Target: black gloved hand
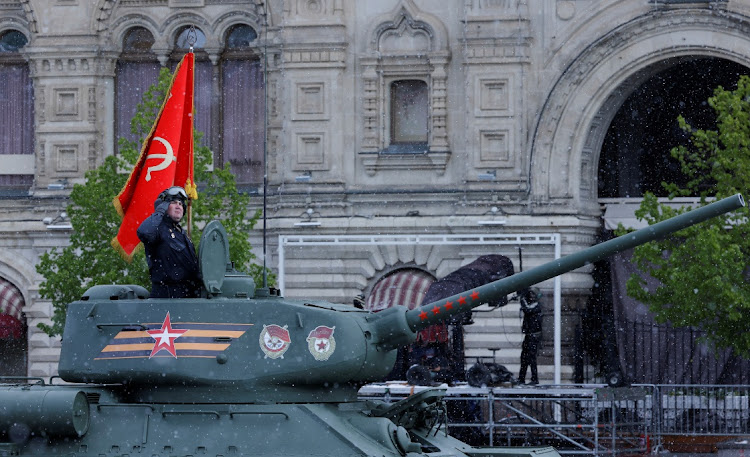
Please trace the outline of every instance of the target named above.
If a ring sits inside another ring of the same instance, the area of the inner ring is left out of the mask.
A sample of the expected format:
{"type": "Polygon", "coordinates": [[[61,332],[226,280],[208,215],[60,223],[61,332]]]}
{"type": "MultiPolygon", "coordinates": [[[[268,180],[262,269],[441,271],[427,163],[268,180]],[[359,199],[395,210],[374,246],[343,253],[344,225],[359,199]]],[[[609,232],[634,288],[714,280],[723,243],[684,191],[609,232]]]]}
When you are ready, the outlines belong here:
{"type": "Polygon", "coordinates": [[[521,306],[522,310],[527,310],[531,308],[535,307],[542,295],[540,290],[536,287],[532,287],[530,288],[525,288],[517,292],[521,306]]]}
{"type": "Polygon", "coordinates": [[[168,201],[161,201],[157,204],[155,204],[155,212],[161,214],[161,215],[165,215],[170,204],[170,202],[168,201]]]}

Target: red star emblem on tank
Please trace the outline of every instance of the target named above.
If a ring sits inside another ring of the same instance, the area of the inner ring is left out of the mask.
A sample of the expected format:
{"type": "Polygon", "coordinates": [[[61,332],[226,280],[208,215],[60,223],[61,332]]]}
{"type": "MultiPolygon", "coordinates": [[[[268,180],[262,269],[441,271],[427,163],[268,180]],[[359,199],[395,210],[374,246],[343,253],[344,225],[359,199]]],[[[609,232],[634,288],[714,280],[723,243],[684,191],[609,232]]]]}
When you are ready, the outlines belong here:
{"type": "Polygon", "coordinates": [[[177,357],[174,341],[188,331],[187,329],[173,329],[171,326],[170,315],[168,311],[160,329],[148,330],[147,332],[155,341],[154,346],[150,355],[149,358],[151,358],[161,350],[165,350],[170,353],[173,357],[177,357]]]}
{"type": "Polygon", "coordinates": [[[428,314],[423,310],[422,310],[419,315],[420,319],[422,320],[426,320],[428,318],[428,314]]]}
{"type": "Polygon", "coordinates": [[[476,300],[480,297],[479,296],[478,292],[474,291],[472,291],[471,296],[472,300],[476,300]]]}
{"type": "Polygon", "coordinates": [[[451,310],[453,307],[453,302],[449,301],[448,300],[445,304],[446,311],[447,310],[451,310]]]}
{"type": "Polygon", "coordinates": [[[309,351],[316,360],[323,361],[328,360],[335,350],[336,346],[336,342],[333,336],[335,327],[329,327],[321,325],[312,330],[307,338],[309,351]]]}
{"type": "Polygon", "coordinates": [[[463,306],[462,305],[466,304],[466,297],[462,296],[460,296],[458,300],[459,304],[459,305],[463,306]]]}

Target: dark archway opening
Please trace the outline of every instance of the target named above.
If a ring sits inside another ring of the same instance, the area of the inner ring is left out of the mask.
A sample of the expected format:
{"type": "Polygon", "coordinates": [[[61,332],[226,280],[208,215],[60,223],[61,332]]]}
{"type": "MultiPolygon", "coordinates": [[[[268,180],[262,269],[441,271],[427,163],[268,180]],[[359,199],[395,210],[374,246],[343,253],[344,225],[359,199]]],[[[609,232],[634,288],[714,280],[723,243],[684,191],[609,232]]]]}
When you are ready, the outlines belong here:
{"type": "MultiPolygon", "coordinates": [[[[647,191],[659,196],[667,196],[661,182],[683,184],[687,181],[676,160],[672,158],[670,152],[675,146],[688,144],[690,136],[679,128],[677,118],[681,114],[693,128],[715,129],[715,113],[707,102],[718,85],[733,91],[741,74],[750,74],[750,69],[737,63],[717,58],[681,58],[659,64],[663,70],[652,75],[633,91],[619,108],[606,133],[599,160],[598,191],[599,198],[617,198],[640,197],[647,191]]],[[[588,366],[594,365],[601,376],[606,377],[613,373],[622,374],[613,315],[615,304],[612,276],[612,269],[617,267],[617,262],[628,262],[619,257],[596,262],[592,273],[595,283],[586,309],[581,316],[582,334],[576,353],[588,355],[588,366]]],[[[577,381],[592,380],[589,376],[578,370],[576,374],[577,381]]],[[[603,229],[601,242],[611,238],[613,233],[603,229]]]]}
{"type": "Polygon", "coordinates": [[[715,129],[715,113],[707,102],[717,86],[733,91],[741,74],[750,74],[750,69],[735,62],[714,58],[700,58],[688,60],[682,58],[666,69],[653,75],[636,89],[625,101],[611,122],[603,143],[599,163],[598,194],[600,198],[615,198],[638,197],[649,191],[658,196],[666,196],[661,182],[685,183],[685,179],[676,160],[671,157],[670,150],[679,144],[687,144],[689,136],[678,127],[677,117],[682,114],[693,128],[706,129],[715,129]]]}

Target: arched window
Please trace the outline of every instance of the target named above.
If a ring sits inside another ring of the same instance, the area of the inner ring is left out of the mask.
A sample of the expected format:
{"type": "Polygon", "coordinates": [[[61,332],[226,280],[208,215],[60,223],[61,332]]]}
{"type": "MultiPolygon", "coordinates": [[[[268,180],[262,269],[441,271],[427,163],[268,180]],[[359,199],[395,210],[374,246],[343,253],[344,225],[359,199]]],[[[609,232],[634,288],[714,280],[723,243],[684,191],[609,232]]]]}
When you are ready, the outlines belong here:
{"type": "Polygon", "coordinates": [[[123,51],[116,68],[115,117],[115,139],[123,137],[132,141],[141,139],[135,134],[130,132],[130,123],[136,112],[137,106],[142,100],[143,95],[147,89],[157,81],[160,65],[155,54],[152,49],[155,40],[151,32],[142,27],[133,27],[128,31],[123,39],[123,51]]]}
{"type": "Polygon", "coordinates": [[[27,329],[23,315],[24,301],[20,290],[7,280],[0,278],[0,376],[27,376],[27,329]]]}
{"type": "Polygon", "coordinates": [[[21,32],[14,30],[8,30],[0,35],[0,52],[5,53],[18,53],[20,49],[26,45],[28,40],[26,38],[21,32]]]}
{"type": "Polygon", "coordinates": [[[404,268],[392,272],[377,282],[370,293],[365,302],[365,308],[369,311],[376,312],[393,306],[397,304],[413,309],[421,305],[422,300],[430,286],[435,280],[433,276],[426,272],[415,268],[404,268]]]}
{"type": "Polygon", "coordinates": [[[178,50],[186,51],[190,49],[192,43],[193,50],[205,48],[206,38],[201,29],[188,26],[186,26],[180,29],[175,42],[175,44],[178,50]]]}
{"type": "MultiPolygon", "coordinates": [[[[414,268],[403,268],[390,273],[377,282],[366,299],[364,307],[367,311],[376,312],[398,305],[405,306],[409,309],[414,309],[422,305],[422,302],[435,279],[430,273],[414,268]]],[[[416,338],[420,341],[432,343],[436,342],[445,343],[448,338],[447,325],[440,323],[421,330],[416,338]]]]}
{"type": "Polygon", "coordinates": [[[227,46],[222,57],[221,71],[222,119],[222,146],[218,164],[229,163],[239,185],[250,186],[262,183],[263,175],[263,164],[265,100],[263,71],[260,59],[253,46],[258,34],[252,27],[245,25],[236,25],[228,31],[226,39],[227,46]]]}
{"type": "Polygon", "coordinates": [[[241,24],[231,28],[227,35],[227,50],[245,50],[249,49],[257,38],[257,32],[251,27],[247,25],[241,24]]]}
{"type": "Polygon", "coordinates": [[[0,82],[0,104],[3,108],[0,112],[0,153],[3,166],[0,172],[0,189],[4,193],[27,192],[33,183],[34,169],[34,119],[33,86],[28,65],[19,51],[29,42],[24,34],[15,30],[8,30],[0,33],[0,82]]]}

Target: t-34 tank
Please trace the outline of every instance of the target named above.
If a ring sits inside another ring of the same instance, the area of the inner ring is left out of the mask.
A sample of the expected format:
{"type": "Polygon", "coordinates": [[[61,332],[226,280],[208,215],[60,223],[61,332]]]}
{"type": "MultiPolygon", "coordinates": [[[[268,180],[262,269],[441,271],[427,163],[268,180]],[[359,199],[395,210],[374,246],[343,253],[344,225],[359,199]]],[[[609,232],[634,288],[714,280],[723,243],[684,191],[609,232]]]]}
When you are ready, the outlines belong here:
{"type": "Polygon", "coordinates": [[[68,383],[28,379],[0,384],[0,455],[67,456],[372,456],[558,456],[554,448],[474,448],[445,434],[443,390],[428,390],[395,403],[359,401],[356,395],[361,384],[382,379],[392,368],[398,346],[411,343],[419,329],[497,297],[505,296],[547,279],[745,205],[740,194],[674,218],[472,290],[411,310],[396,306],[375,314],[351,307],[312,300],[288,300],[267,291],[256,291],[251,279],[234,271],[228,258],[226,234],[219,223],[211,223],[204,232],[200,250],[205,289],[203,299],[147,299],[147,290],[137,286],[96,286],[68,306],[59,367],[60,378],[68,383]]]}

